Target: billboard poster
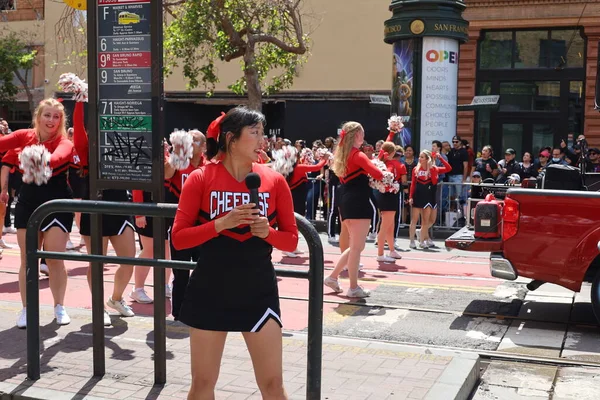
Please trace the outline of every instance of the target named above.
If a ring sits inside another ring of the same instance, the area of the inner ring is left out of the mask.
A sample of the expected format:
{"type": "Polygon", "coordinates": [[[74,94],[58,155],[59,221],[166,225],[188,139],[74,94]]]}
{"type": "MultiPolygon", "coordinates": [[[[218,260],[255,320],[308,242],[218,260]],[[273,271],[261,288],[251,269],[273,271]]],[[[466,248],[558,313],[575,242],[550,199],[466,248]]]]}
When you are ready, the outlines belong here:
{"type": "Polygon", "coordinates": [[[406,39],[394,43],[393,48],[392,83],[392,92],[391,96],[392,108],[392,115],[401,116],[404,126],[394,137],[394,142],[399,145],[404,146],[412,143],[413,122],[411,117],[413,105],[413,63],[414,39],[406,39]]]}
{"type": "Polygon", "coordinates": [[[457,88],[459,53],[459,42],[455,39],[436,37],[423,37],[422,61],[420,117],[420,149],[430,149],[433,140],[448,141],[456,134],[457,108],[457,88]]]}

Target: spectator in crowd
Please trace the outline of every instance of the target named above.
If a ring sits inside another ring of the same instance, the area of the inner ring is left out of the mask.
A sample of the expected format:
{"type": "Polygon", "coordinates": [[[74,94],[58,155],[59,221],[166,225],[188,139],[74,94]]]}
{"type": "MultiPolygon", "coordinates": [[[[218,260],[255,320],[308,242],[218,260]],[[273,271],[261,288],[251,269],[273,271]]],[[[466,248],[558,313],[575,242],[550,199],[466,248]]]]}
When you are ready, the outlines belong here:
{"type": "Polygon", "coordinates": [[[382,146],[385,141],[383,140],[378,140],[375,145],[375,153],[377,153],[378,154],[381,149],[382,146]]]}
{"type": "Polygon", "coordinates": [[[482,152],[482,156],[476,159],[472,170],[471,174],[476,171],[480,173],[482,180],[490,179],[495,180],[495,179],[499,172],[497,162],[492,158],[493,154],[492,146],[488,145],[483,147],[482,152]]]}
{"type": "Polygon", "coordinates": [[[466,139],[462,139],[461,141],[464,148],[466,149],[468,157],[468,167],[467,171],[471,171],[475,158],[475,153],[471,147],[470,147],[469,143],[466,139]]]}
{"type": "Polygon", "coordinates": [[[482,182],[482,177],[480,172],[478,171],[473,171],[471,175],[471,181],[472,185],[470,187],[469,197],[472,198],[478,199],[482,197],[482,189],[483,189],[480,185],[482,182]]]}
{"type": "Polygon", "coordinates": [[[518,165],[516,159],[516,153],[514,149],[508,148],[505,152],[505,158],[499,161],[498,164],[499,173],[497,178],[497,182],[501,183],[505,183],[508,179],[513,173],[517,173],[518,165]]]}
{"type": "Polygon", "coordinates": [[[449,184],[450,182],[450,196],[454,198],[459,199],[461,203],[465,203],[465,197],[463,192],[463,188],[460,184],[466,182],[470,172],[468,169],[468,152],[463,146],[461,138],[458,136],[453,136],[452,143],[453,147],[447,155],[448,161],[451,167],[451,171],[447,175],[449,184]]]}
{"type": "Polygon", "coordinates": [[[448,141],[443,141],[442,144],[442,153],[447,156],[450,152],[452,148],[452,147],[448,141]]]}
{"type": "Polygon", "coordinates": [[[560,145],[563,150],[565,154],[565,158],[569,160],[569,165],[574,166],[578,166],[580,162],[581,154],[581,145],[576,144],[571,148],[568,147],[564,139],[562,139],[560,145]]]}
{"type": "Polygon", "coordinates": [[[361,148],[362,152],[371,160],[374,158],[374,154],[375,150],[373,146],[367,142],[364,142],[361,148]]]}
{"type": "Polygon", "coordinates": [[[538,172],[535,167],[535,166],[532,162],[532,154],[526,151],[523,155],[522,161],[518,165],[516,173],[518,173],[521,179],[521,183],[524,179],[535,178],[538,176],[538,172]]]}
{"type": "Polygon", "coordinates": [[[534,163],[534,168],[538,175],[547,167],[550,156],[550,152],[548,150],[544,149],[540,152],[539,156],[538,161],[534,163]]]}
{"type": "Polygon", "coordinates": [[[552,158],[549,162],[550,165],[556,164],[563,165],[568,165],[568,164],[564,159],[564,151],[559,147],[555,147],[552,151],[552,158]]]}
{"type": "Polygon", "coordinates": [[[333,153],[335,145],[335,140],[332,136],[325,138],[324,143],[325,147],[331,152],[333,153]]]}
{"type": "Polygon", "coordinates": [[[600,172],[600,159],[599,155],[600,153],[600,149],[596,148],[592,148],[588,149],[588,159],[585,165],[585,168],[586,172],[592,172],[596,173],[600,172]]]}

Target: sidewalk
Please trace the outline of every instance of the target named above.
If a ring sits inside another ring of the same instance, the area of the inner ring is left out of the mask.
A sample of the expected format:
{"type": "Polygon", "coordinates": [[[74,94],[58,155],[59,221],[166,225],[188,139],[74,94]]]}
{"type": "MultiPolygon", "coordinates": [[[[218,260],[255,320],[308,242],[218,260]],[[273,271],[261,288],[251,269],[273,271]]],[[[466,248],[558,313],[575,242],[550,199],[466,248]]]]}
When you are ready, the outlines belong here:
{"type": "MultiPolygon", "coordinates": [[[[40,380],[31,382],[26,379],[26,331],[17,329],[13,324],[21,304],[0,300],[0,399],[186,399],[190,381],[188,327],[173,321],[167,321],[167,385],[154,386],[152,317],[121,318],[113,315],[113,326],[106,329],[106,375],[101,380],[92,376],[92,350],[91,311],[86,309],[68,309],[72,320],[71,325],[60,327],[55,324],[51,307],[42,306],[40,311],[42,346],[41,355],[42,371],[40,380]]],[[[478,357],[473,354],[362,340],[328,337],[323,338],[322,399],[339,400],[429,399],[434,400],[467,399],[477,382],[480,372],[478,357]]],[[[260,399],[251,364],[242,336],[238,334],[230,334],[225,349],[217,389],[217,399],[260,399]]],[[[284,380],[290,399],[306,399],[306,335],[286,332],[284,336],[284,380]]]]}

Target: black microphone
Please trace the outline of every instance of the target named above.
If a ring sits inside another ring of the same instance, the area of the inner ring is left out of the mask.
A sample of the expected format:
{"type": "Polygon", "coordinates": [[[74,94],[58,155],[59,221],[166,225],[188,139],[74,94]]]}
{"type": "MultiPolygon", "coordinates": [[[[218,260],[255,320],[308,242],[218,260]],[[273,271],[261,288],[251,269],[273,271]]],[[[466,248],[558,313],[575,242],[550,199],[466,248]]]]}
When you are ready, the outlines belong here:
{"type": "Polygon", "coordinates": [[[258,208],[259,200],[258,190],[261,184],[261,180],[260,176],[256,173],[249,173],[245,179],[245,183],[250,193],[250,202],[256,204],[255,208],[258,208]]]}

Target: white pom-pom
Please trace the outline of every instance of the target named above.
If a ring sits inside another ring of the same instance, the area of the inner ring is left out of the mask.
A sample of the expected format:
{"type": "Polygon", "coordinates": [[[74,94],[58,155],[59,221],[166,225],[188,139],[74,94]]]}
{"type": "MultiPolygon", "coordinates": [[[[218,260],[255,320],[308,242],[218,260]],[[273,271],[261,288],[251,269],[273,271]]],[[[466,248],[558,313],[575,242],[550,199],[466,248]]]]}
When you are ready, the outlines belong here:
{"type": "Polygon", "coordinates": [[[377,180],[370,176],[369,177],[369,186],[377,190],[382,193],[397,193],[400,189],[400,185],[394,181],[394,174],[388,171],[385,163],[380,160],[376,158],[370,161],[380,170],[382,171],[383,175],[382,180],[377,180]]]}
{"type": "Polygon", "coordinates": [[[300,154],[300,163],[302,164],[313,165],[315,160],[314,159],[314,155],[311,149],[307,148],[303,148],[300,154]]]}
{"type": "Polygon", "coordinates": [[[333,159],[333,154],[326,148],[319,148],[314,152],[315,158],[316,158],[320,160],[324,158],[327,158],[328,162],[331,162],[333,159]]]}
{"type": "Polygon", "coordinates": [[[391,116],[388,120],[388,125],[387,129],[393,132],[397,132],[403,128],[404,126],[402,121],[402,117],[394,115],[395,116],[391,116]]]}
{"type": "Polygon", "coordinates": [[[175,170],[183,170],[189,167],[190,161],[193,156],[193,138],[191,134],[184,130],[174,130],[170,136],[170,141],[173,147],[173,150],[169,157],[169,163],[175,170]]]}
{"type": "Polygon", "coordinates": [[[292,146],[283,146],[282,149],[273,151],[272,154],[273,158],[272,169],[280,173],[287,178],[293,171],[295,165],[297,161],[297,149],[292,146]]]}
{"type": "Polygon", "coordinates": [[[33,183],[38,186],[47,183],[52,176],[52,170],[50,167],[50,163],[51,153],[42,145],[34,145],[25,147],[19,155],[20,167],[23,171],[22,181],[29,184],[33,183]]]}
{"type": "Polygon", "coordinates": [[[66,93],[74,93],[74,100],[80,102],[88,102],[88,85],[85,81],[81,79],[76,75],[72,73],[63,73],[60,77],[58,83],[60,90],[66,93]]]}

